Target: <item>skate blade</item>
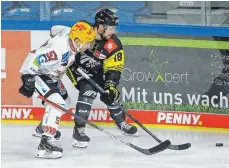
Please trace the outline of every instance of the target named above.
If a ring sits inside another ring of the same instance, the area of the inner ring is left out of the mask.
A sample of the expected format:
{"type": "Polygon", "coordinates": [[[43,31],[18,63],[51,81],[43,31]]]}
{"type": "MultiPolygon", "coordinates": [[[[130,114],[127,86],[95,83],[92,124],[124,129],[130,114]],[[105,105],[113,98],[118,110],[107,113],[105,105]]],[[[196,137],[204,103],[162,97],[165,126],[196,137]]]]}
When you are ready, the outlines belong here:
{"type": "Polygon", "coordinates": [[[37,133],[33,133],[32,136],[39,138],[41,138],[42,135],[37,133]]]}
{"type": "Polygon", "coordinates": [[[73,143],[72,144],[73,147],[84,148],[86,148],[88,146],[89,142],[86,142],[78,141],[74,139],[73,143]]]}
{"type": "Polygon", "coordinates": [[[56,151],[48,152],[44,150],[38,150],[37,154],[36,155],[37,158],[50,159],[57,159],[62,157],[63,155],[63,153],[61,152],[56,151]]]}
{"type": "Polygon", "coordinates": [[[132,134],[127,134],[127,133],[123,131],[118,128],[118,129],[122,135],[127,136],[139,137],[139,135],[138,130],[136,133],[132,134]]]}
{"type": "Polygon", "coordinates": [[[128,136],[139,137],[139,135],[138,130],[136,133],[132,134],[128,134],[122,130],[117,126],[116,126],[118,130],[119,130],[122,135],[128,136]]]}
{"type": "Polygon", "coordinates": [[[139,137],[139,133],[137,132],[133,134],[127,134],[127,133],[122,131],[123,135],[128,136],[139,137]]]}
{"type": "MultiPolygon", "coordinates": [[[[43,135],[36,133],[34,133],[31,135],[37,138],[41,138],[42,136],[43,135]]],[[[51,138],[50,141],[59,141],[61,139],[59,138],[51,138]]]]}

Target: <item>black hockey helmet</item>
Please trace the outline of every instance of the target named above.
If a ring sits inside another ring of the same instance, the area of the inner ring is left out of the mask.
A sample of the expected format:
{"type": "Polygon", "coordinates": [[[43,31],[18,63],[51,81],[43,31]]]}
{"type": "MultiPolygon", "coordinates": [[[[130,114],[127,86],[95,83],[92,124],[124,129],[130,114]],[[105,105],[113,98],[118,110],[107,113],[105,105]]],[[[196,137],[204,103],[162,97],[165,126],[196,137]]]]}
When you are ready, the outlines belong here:
{"type": "Polygon", "coordinates": [[[100,24],[110,26],[117,26],[118,24],[118,18],[111,10],[107,9],[101,9],[95,16],[95,25],[98,26],[100,24]]]}

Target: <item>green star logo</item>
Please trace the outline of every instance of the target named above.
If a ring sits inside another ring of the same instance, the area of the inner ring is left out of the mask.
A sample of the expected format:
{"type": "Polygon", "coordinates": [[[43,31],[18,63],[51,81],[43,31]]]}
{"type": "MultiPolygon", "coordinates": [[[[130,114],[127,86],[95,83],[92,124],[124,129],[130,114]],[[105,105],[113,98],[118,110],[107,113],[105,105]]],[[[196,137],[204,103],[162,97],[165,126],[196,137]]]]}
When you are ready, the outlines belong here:
{"type": "Polygon", "coordinates": [[[166,71],[166,67],[168,63],[168,61],[160,62],[159,61],[155,55],[154,52],[154,50],[152,49],[149,56],[149,64],[152,70],[156,72],[157,74],[157,79],[156,77],[155,82],[165,82],[165,80],[163,76],[164,75],[166,71]]]}

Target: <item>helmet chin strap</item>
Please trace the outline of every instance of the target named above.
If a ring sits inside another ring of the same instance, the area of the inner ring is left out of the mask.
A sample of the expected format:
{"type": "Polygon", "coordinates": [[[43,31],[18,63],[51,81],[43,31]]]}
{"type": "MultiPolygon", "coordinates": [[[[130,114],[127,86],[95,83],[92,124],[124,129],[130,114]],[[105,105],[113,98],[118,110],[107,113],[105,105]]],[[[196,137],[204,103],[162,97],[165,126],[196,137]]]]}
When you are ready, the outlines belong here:
{"type": "Polygon", "coordinates": [[[79,47],[76,47],[77,52],[80,52],[80,48],[81,49],[83,44],[81,43],[79,47]]]}
{"type": "Polygon", "coordinates": [[[74,41],[72,42],[77,52],[80,52],[80,48],[81,49],[83,44],[81,43],[79,47],[77,47],[74,41]]]}

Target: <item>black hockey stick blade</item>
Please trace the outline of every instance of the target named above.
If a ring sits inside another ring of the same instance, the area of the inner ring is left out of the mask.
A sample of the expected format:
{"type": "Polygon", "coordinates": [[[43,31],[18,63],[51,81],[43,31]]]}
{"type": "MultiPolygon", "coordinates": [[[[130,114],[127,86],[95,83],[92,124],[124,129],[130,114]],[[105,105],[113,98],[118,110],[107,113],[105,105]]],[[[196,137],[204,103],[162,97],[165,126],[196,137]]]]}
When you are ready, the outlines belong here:
{"type": "Polygon", "coordinates": [[[170,147],[171,143],[169,140],[167,140],[163,142],[154,147],[153,147],[150,149],[149,150],[150,154],[154,154],[162,151],[170,147]]]}
{"type": "Polygon", "coordinates": [[[149,149],[144,149],[137,146],[109,132],[103,128],[98,126],[95,124],[85,120],[80,117],[76,116],[75,114],[70,112],[66,109],[51,101],[35,92],[36,97],[42,100],[51,105],[59,110],[60,110],[72,116],[73,116],[79,120],[84,122],[96,129],[106,134],[110,137],[120,141],[122,143],[142,153],[146,155],[150,155],[155,154],[164,150],[168,148],[171,144],[172,143],[168,140],[165,141],[156,146],[149,149]]]}
{"type": "Polygon", "coordinates": [[[186,143],[184,144],[176,145],[172,145],[167,149],[176,150],[185,150],[191,147],[191,143],[186,143]]]}
{"type": "MultiPolygon", "coordinates": [[[[135,122],[145,131],[159,143],[162,143],[162,141],[153,134],[142,124],[132,115],[126,110],[121,106],[120,106],[124,111],[127,115],[128,116],[135,122]]],[[[186,144],[174,145],[170,145],[168,148],[168,149],[173,150],[185,150],[191,147],[191,144],[189,143],[184,143],[186,144]]]]}
{"type": "Polygon", "coordinates": [[[136,150],[137,150],[142,153],[146,155],[152,155],[163,151],[167,149],[171,144],[172,143],[168,140],[165,141],[161,143],[156,146],[153,147],[149,149],[143,149],[136,146],[130,143],[129,144],[130,146],[136,150]]]}

